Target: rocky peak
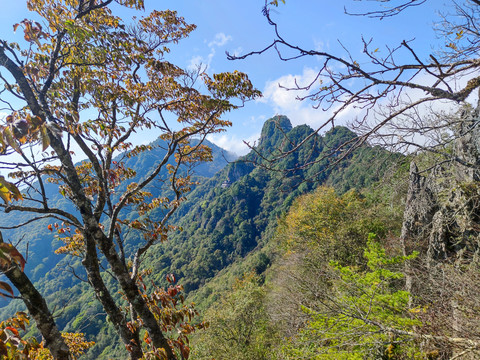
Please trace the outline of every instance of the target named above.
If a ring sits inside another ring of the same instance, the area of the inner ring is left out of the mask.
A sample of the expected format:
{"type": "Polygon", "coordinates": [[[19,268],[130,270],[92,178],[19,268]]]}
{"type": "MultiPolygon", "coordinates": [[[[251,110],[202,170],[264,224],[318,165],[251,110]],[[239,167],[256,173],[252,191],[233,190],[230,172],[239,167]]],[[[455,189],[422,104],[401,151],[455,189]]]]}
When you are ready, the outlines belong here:
{"type": "Polygon", "coordinates": [[[292,130],[292,125],[290,121],[287,116],[281,115],[276,115],[265,122],[262,129],[260,138],[259,143],[259,147],[267,148],[271,151],[275,150],[276,148],[280,147],[281,142],[285,139],[285,135],[292,130]]]}
{"type": "Polygon", "coordinates": [[[470,117],[461,123],[459,133],[463,135],[458,138],[455,144],[455,152],[461,165],[456,167],[456,176],[459,181],[480,181],[480,123],[479,114],[480,108],[468,115],[464,115],[470,117]]]}

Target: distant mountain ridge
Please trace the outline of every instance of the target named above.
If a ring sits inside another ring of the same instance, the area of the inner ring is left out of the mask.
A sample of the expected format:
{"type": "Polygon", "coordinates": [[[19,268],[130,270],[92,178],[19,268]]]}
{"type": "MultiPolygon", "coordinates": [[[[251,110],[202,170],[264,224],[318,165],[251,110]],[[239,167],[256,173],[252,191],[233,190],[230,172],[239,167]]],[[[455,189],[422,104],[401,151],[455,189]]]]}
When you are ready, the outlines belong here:
{"type": "MultiPolygon", "coordinates": [[[[54,250],[58,247],[58,243],[54,238],[54,234],[46,229],[51,220],[45,220],[32,223],[18,229],[8,230],[2,230],[5,239],[11,240],[14,244],[23,239],[18,246],[21,251],[26,252],[28,247],[26,270],[35,282],[44,276],[50,264],[50,268],[54,267],[62,257],[54,254],[54,250]]],[[[158,162],[162,159],[165,153],[164,144],[162,140],[158,139],[150,144],[151,150],[141,152],[138,156],[128,158],[121,154],[115,159],[119,162],[122,157],[126,167],[132,168],[136,171],[137,175],[132,181],[139,181],[148,174],[150,169],[158,162]]],[[[238,157],[233,153],[229,152],[206,140],[205,144],[211,148],[213,160],[209,162],[198,164],[194,169],[195,176],[205,178],[211,177],[229,163],[238,157]]],[[[57,208],[75,211],[70,204],[58,191],[58,186],[44,182],[49,199],[57,208]]],[[[0,219],[0,225],[5,226],[22,223],[33,217],[31,214],[15,212],[3,213],[0,219]]],[[[160,174],[165,175],[166,169],[160,174]]]]}

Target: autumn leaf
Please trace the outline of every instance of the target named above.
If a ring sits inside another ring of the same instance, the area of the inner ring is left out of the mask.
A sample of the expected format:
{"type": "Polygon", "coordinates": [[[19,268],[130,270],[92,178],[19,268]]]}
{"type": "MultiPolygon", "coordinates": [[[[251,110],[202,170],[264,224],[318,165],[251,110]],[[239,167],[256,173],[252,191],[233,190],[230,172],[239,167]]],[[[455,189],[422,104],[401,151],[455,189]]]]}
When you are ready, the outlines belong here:
{"type": "Polygon", "coordinates": [[[17,337],[19,337],[19,333],[18,330],[10,326],[9,326],[5,328],[5,330],[9,330],[10,331],[17,337]]]}
{"type": "Polygon", "coordinates": [[[3,341],[0,341],[0,355],[7,357],[8,355],[8,349],[6,345],[3,341]]]}
{"type": "MultiPolygon", "coordinates": [[[[11,287],[8,283],[1,281],[0,282],[0,290],[5,290],[7,292],[13,297],[14,295],[13,289],[11,287]]],[[[7,296],[7,294],[3,293],[0,291],[0,296],[4,297],[8,297],[7,296]]],[[[9,297],[11,296],[8,296],[9,297]]]]}
{"type": "Polygon", "coordinates": [[[42,150],[44,151],[49,147],[50,143],[50,138],[49,138],[47,129],[46,125],[42,125],[40,128],[40,132],[42,144],[42,150]]]}
{"type": "Polygon", "coordinates": [[[4,243],[0,243],[0,257],[1,257],[10,261],[19,264],[23,272],[26,262],[23,256],[12,244],[4,243]]]}
{"type": "Polygon", "coordinates": [[[0,176],[0,197],[8,204],[10,201],[15,200],[23,200],[23,198],[20,192],[17,187],[13,184],[5,180],[4,176],[0,176]]]}
{"type": "Polygon", "coordinates": [[[21,154],[22,152],[18,144],[15,139],[15,137],[10,127],[6,127],[3,131],[4,140],[5,140],[7,144],[11,146],[15,151],[21,154]]]}

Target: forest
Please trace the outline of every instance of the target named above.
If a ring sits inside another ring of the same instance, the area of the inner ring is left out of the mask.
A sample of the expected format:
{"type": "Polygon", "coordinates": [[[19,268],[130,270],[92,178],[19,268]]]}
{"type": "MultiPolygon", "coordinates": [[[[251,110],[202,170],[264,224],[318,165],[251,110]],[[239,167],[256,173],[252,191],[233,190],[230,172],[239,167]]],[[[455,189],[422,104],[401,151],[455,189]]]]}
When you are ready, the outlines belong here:
{"type": "MultiPolygon", "coordinates": [[[[202,67],[183,67],[170,61],[169,54],[197,28],[174,10],[154,10],[146,15],[143,0],[25,0],[32,17],[11,25],[21,36],[19,43],[0,39],[0,273],[0,358],[5,359],[285,360],[304,359],[480,359],[480,104],[479,45],[480,1],[454,1],[434,27],[443,45],[424,58],[409,40],[381,52],[362,37],[363,53],[355,55],[342,45],[343,55],[289,41],[275,15],[290,1],[265,1],[262,14],[271,31],[269,43],[242,53],[227,53],[232,71],[213,73],[202,67]],[[297,93],[299,102],[310,102],[319,114],[316,126],[279,113],[263,121],[258,141],[246,143],[248,151],[241,157],[212,142],[233,126],[229,115],[261,100],[262,94],[248,73],[235,70],[235,64],[272,53],[279,62],[302,61],[313,56],[319,65],[310,83],[278,84],[280,90],[297,93]],[[356,117],[343,125],[341,115],[354,109],[356,117]],[[145,133],[157,134],[153,142],[138,140],[145,133]]],[[[345,9],[345,15],[380,21],[423,8],[427,0],[358,1],[365,6],[357,13],[345,9]]]]}

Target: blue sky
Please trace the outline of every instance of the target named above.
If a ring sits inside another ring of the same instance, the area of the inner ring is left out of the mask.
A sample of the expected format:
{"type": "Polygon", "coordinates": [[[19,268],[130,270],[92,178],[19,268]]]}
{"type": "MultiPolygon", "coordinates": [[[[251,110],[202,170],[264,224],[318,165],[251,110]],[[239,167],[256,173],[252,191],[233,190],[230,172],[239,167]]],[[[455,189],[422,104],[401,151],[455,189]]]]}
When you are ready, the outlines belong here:
{"type": "MultiPolygon", "coordinates": [[[[313,109],[311,103],[295,101],[296,93],[279,89],[278,84],[291,85],[295,79],[301,83],[313,77],[321,63],[313,57],[287,62],[280,61],[274,52],[237,61],[227,61],[225,51],[240,54],[261,48],[271,41],[273,34],[261,12],[264,0],[231,1],[227,0],[145,0],[147,10],[168,8],[177,10],[188,22],[196,24],[197,28],[189,38],[172,47],[169,60],[184,68],[201,63],[208,66],[207,73],[238,70],[248,74],[254,85],[264,93],[264,97],[258,101],[247,103],[245,107],[226,115],[235,124],[227,133],[211,138],[217,144],[238,154],[246,153],[247,149],[242,143],[243,139],[252,142],[258,138],[264,121],[275,114],[286,114],[294,125],[306,123],[314,127],[327,117],[322,111],[313,109]]],[[[437,12],[442,9],[442,0],[430,0],[424,5],[409,10],[396,17],[381,20],[344,15],[344,6],[353,11],[365,9],[374,3],[349,0],[287,0],[286,4],[275,9],[273,15],[286,39],[307,48],[320,49],[344,55],[338,42],[342,42],[351,52],[354,57],[362,52],[361,37],[373,38],[373,47],[385,52],[385,45],[396,46],[403,40],[415,39],[414,45],[425,59],[429,56],[436,41],[432,26],[438,19],[437,12]]],[[[19,41],[20,33],[13,34],[12,24],[32,16],[26,10],[24,1],[1,0],[2,8],[0,15],[0,33],[4,39],[19,41]]],[[[342,121],[347,121],[356,114],[347,113],[342,116],[342,121]]],[[[122,16],[127,17],[131,15],[128,11],[122,11],[122,16]]],[[[149,134],[153,139],[157,135],[149,134]]]]}
{"type": "MultiPolygon", "coordinates": [[[[200,61],[208,64],[208,72],[230,71],[236,69],[246,72],[252,81],[264,94],[263,98],[228,115],[235,125],[226,133],[212,139],[219,145],[240,154],[248,150],[241,141],[245,140],[252,142],[258,138],[264,121],[277,113],[287,115],[294,125],[306,123],[314,127],[319,125],[327,116],[323,112],[312,108],[312,104],[308,102],[300,102],[295,99],[298,94],[280,89],[277,84],[293,84],[295,79],[301,83],[312,78],[321,64],[317,58],[305,58],[289,62],[281,62],[273,51],[259,56],[254,56],[245,60],[227,61],[225,51],[241,54],[253,50],[257,50],[268,44],[274,34],[261,12],[264,0],[226,1],[211,0],[201,1],[169,1],[161,2],[167,7],[178,10],[181,15],[198,26],[197,30],[172,53],[176,58],[177,63],[188,66],[191,62],[200,61]]],[[[384,45],[395,46],[406,40],[414,39],[424,57],[428,57],[435,39],[432,24],[438,19],[437,12],[440,1],[436,0],[406,12],[397,17],[380,20],[344,15],[344,6],[353,11],[365,9],[365,2],[346,0],[329,1],[325,0],[287,0],[285,5],[281,5],[274,11],[273,15],[285,37],[293,43],[300,44],[306,48],[321,49],[343,54],[338,40],[349,48],[354,56],[362,51],[361,36],[374,39],[374,48],[384,49],[384,45]]],[[[353,114],[344,114],[343,120],[348,121],[353,114]]]]}

